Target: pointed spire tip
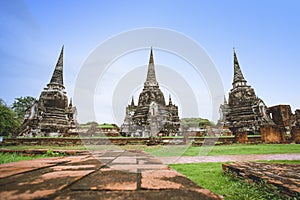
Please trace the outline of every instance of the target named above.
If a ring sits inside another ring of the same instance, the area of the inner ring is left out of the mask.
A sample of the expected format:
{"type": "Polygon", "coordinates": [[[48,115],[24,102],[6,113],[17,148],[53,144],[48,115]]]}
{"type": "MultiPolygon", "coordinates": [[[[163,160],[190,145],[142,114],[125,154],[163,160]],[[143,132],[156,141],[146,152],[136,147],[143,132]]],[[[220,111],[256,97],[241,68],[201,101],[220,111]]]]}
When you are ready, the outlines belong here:
{"type": "Polygon", "coordinates": [[[246,81],[241,70],[238,60],[235,50],[234,48],[234,71],[233,84],[237,82],[246,82],[246,81]]]}
{"type": "Polygon", "coordinates": [[[154,64],[153,51],[151,46],[150,55],[148,67],[147,77],[146,80],[145,85],[158,86],[157,79],[156,81],[155,69],[154,64]]]}
{"type": "Polygon", "coordinates": [[[170,95],[169,93],[169,105],[172,105],[171,93],[170,95]]]}
{"type": "Polygon", "coordinates": [[[132,96],[131,102],[131,106],[134,106],[134,97],[132,96]]]}
{"type": "Polygon", "coordinates": [[[149,64],[150,63],[154,63],[153,54],[153,50],[151,45],[150,54],[149,64]]]}
{"type": "Polygon", "coordinates": [[[64,46],[62,46],[62,48],[54,70],[53,74],[51,78],[50,83],[54,83],[58,84],[63,85],[63,58],[64,46]]]}

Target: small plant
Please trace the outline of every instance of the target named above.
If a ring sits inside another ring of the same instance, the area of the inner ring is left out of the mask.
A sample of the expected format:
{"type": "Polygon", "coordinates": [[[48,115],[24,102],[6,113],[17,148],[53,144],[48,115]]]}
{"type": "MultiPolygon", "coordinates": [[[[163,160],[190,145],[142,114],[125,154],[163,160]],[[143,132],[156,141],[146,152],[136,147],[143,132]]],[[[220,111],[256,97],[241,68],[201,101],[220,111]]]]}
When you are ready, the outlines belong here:
{"type": "Polygon", "coordinates": [[[52,150],[47,150],[46,154],[43,156],[48,157],[52,157],[65,156],[65,153],[61,152],[55,152],[52,150]]]}

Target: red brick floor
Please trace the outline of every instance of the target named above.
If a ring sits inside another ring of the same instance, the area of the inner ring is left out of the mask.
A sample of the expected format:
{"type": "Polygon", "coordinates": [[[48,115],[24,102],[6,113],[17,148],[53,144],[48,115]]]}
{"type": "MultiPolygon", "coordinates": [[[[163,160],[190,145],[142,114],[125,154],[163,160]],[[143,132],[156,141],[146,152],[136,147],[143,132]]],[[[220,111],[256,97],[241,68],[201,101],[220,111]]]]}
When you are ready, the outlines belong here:
{"type": "Polygon", "coordinates": [[[222,199],[210,191],[199,186],[181,174],[169,168],[159,160],[143,152],[135,151],[98,151],[91,154],[75,156],[47,158],[4,164],[0,165],[0,199],[114,199],[128,199],[132,200],[143,199],[153,199],[157,200],[164,199],[222,199]]]}

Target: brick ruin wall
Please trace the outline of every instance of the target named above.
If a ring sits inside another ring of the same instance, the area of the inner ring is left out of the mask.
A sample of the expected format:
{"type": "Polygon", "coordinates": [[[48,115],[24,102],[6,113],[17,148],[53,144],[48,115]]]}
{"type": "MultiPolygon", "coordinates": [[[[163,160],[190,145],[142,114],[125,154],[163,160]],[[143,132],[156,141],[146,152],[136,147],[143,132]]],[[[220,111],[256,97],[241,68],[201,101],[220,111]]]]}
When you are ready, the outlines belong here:
{"type": "Polygon", "coordinates": [[[285,143],[286,141],[285,133],[284,128],[277,125],[264,125],[260,127],[261,139],[263,143],[285,143]]]}
{"type": "Polygon", "coordinates": [[[271,189],[274,187],[280,190],[281,193],[286,196],[297,199],[300,198],[300,187],[299,189],[300,181],[299,179],[300,175],[300,165],[294,164],[272,164],[268,163],[248,162],[239,162],[237,163],[223,164],[222,167],[224,173],[230,173],[235,176],[243,179],[249,182],[254,182],[259,184],[263,187],[270,187],[271,189]]]}

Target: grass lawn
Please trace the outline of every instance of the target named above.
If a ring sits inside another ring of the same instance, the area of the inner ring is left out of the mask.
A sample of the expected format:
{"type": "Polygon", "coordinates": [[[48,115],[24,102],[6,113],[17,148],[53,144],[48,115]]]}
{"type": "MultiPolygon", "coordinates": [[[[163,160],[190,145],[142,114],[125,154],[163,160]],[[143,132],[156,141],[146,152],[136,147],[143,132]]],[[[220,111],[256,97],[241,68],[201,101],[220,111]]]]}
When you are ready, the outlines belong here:
{"type": "Polygon", "coordinates": [[[43,158],[47,156],[43,155],[29,156],[25,156],[15,153],[0,153],[0,164],[8,163],[11,162],[15,162],[25,160],[31,160],[39,158],[43,158]]]}
{"type": "Polygon", "coordinates": [[[270,163],[274,163],[289,164],[299,164],[300,166],[300,160],[271,160],[267,161],[263,160],[258,160],[260,161],[252,161],[255,162],[259,162],[270,163]]]}
{"type": "Polygon", "coordinates": [[[206,155],[210,156],[223,155],[251,154],[269,154],[292,153],[300,153],[300,144],[259,144],[255,145],[251,144],[234,144],[230,145],[222,145],[214,146],[198,147],[183,145],[178,145],[174,146],[170,145],[164,146],[151,146],[135,145],[120,147],[127,149],[137,149],[145,151],[155,156],[193,156],[206,155]]]}
{"type": "MultiPolygon", "coordinates": [[[[256,144],[258,145],[252,144],[234,144],[230,145],[224,145],[214,146],[208,154],[208,155],[212,156],[219,155],[228,155],[247,154],[270,154],[291,153],[300,153],[300,144],[256,144]]],[[[184,156],[192,156],[199,155],[199,152],[205,152],[205,151],[210,149],[212,147],[195,147],[191,146],[188,150],[189,151],[185,152],[184,156]]]]}
{"type": "Polygon", "coordinates": [[[192,156],[207,155],[211,156],[220,155],[226,155],[249,154],[269,154],[292,153],[300,153],[300,144],[244,144],[233,144],[231,145],[223,145],[200,147],[195,147],[187,145],[159,145],[155,146],[137,145],[126,145],[122,146],[110,145],[91,145],[87,147],[85,146],[33,146],[4,146],[0,147],[1,148],[5,148],[18,150],[23,149],[43,149],[82,150],[87,150],[85,149],[94,150],[101,150],[114,149],[121,150],[119,149],[134,150],[142,150],[151,154],[155,156],[192,156]]]}
{"type": "Polygon", "coordinates": [[[11,162],[15,162],[25,160],[31,160],[39,158],[53,157],[62,156],[67,156],[64,153],[54,152],[51,150],[46,150],[48,151],[44,154],[40,155],[28,156],[30,155],[24,155],[16,153],[1,153],[0,151],[0,164],[8,163],[11,162]]]}
{"type": "MultiPolygon", "coordinates": [[[[260,185],[253,183],[248,183],[244,181],[229,175],[224,175],[222,171],[221,163],[196,163],[194,164],[171,164],[170,166],[177,171],[185,175],[196,183],[205,188],[210,190],[219,195],[221,195],[226,199],[234,200],[247,199],[268,199],[281,200],[286,198],[282,196],[276,191],[274,191],[260,185]]],[[[295,161],[270,161],[272,162],[281,163],[300,164],[299,160],[295,161]]],[[[263,161],[266,162],[271,162],[269,161],[263,161]]]]}
{"type": "Polygon", "coordinates": [[[54,146],[38,145],[20,145],[16,146],[1,146],[0,148],[15,150],[19,150],[34,149],[48,149],[65,150],[86,150],[86,147],[81,145],[75,146],[54,146]]]}

